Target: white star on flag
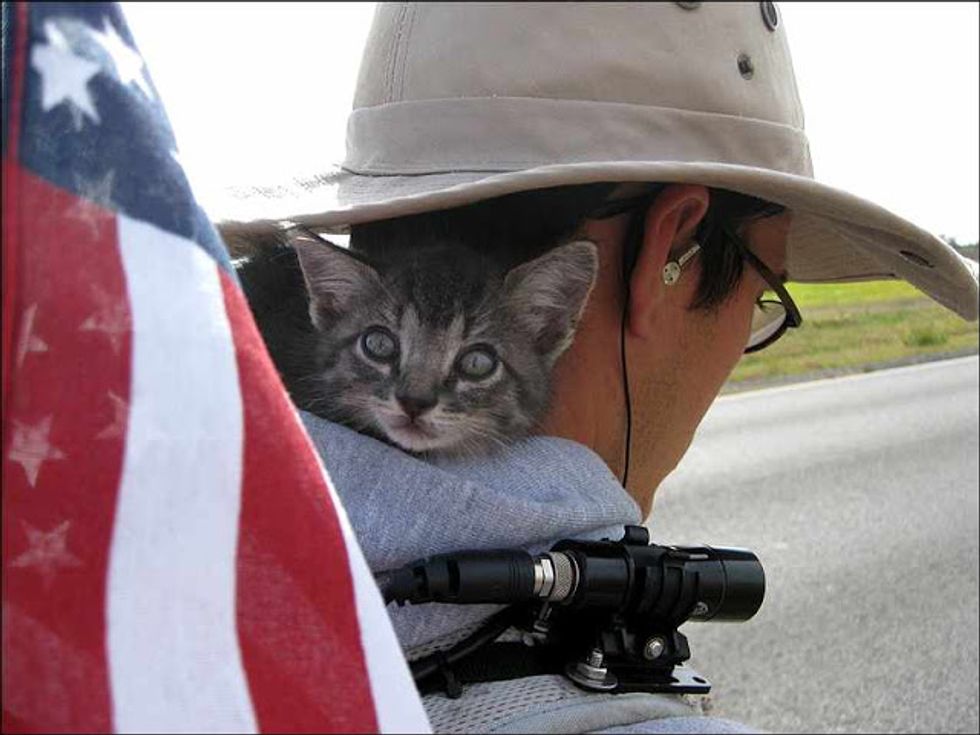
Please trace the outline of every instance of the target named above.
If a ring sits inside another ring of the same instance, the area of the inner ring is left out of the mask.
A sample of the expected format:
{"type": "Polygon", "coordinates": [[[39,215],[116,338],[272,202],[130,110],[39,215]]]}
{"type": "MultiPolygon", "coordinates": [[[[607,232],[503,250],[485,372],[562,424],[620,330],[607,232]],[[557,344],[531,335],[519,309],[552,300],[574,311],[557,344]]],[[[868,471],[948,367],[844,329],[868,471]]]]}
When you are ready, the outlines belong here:
{"type": "Polygon", "coordinates": [[[140,54],[125,43],[109,20],[105,19],[103,32],[90,29],[89,34],[102,48],[111,60],[115,68],[116,76],[123,85],[135,84],[149,100],[154,98],[144,72],[145,64],[140,54]]]}
{"type": "Polygon", "coordinates": [[[114,181],[115,172],[111,170],[95,183],[90,186],[86,186],[84,181],[77,182],[80,195],[105,208],[111,208],[113,204],[111,197],[114,181]]]}
{"type": "Polygon", "coordinates": [[[98,312],[88,317],[79,327],[79,331],[96,331],[104,333],[110,341],[114,353],[118,354],[122,336],[130,331],[130,321],[126,306],[121,300],[113,299],[99,289],[95,289],[93,293],[96,300],[100,302],[100,308],[98,312]]]}
{"type": "Polygon", "coordinates": [[[113,405],[114,415],[113,422],[100,431],[95,437],[95,439],[106,439],[124,436],[128,411],[128,406],[126,401],[109,391],[107,395],[113,405]]]}
{"type": "Polygon", "coordinates": [[[67,534],[72,522],[66,521],[50,531],[41,531],[22,521],[22,526],[28,539],[29,549],[11,561],[8,566],[16,568],[35,568],[41,574],[45,587],[49,589],[58,568],[70,568],[82,566],[82,562],[67,550],[67,534]]]}
{"type": "Polygon", "coordinates": [[[109,170],[105,176],[93,184],[89,185],[84,178],[76,175],[75,180],[76,190],[80,195],[72,205],[65,210],[65,215],[85,226],[91,237],[96,238],[100,233],[105,209],[112,210],[115,206],[111,198],[115,172],[109,170]]]}
{"type": "Polygon", "coordinates": [[[14,432],[8,456],[10,460],[21,464],[25,471],[30,487],[35,487],[41,465],[46,461],[64,459],[65,455],[62,451],[52,446],[49,439],[52,417],[48,416],[41,420],[37,425],[31,426],[14,419],[14,432]]]}
{"type": "Polygon", "coordinates": [[[49,44],[59,50],[67,52],[71,52],[71,45],[67,39],[65,34],[61,28],[52,20],[46,20],[44,24],[45,35],[49,44]]]}
{"type": "Polygon", "coordinates": [[[21,326],[21,338],[18,345],[17,356],[17,367],[21,366],[27,354],[33,352],[44,352],[48,351],[48,346],[41,338],[34,333],[34,322],[38,306],[36,303],[25,309],[22,319],[21,326]]]}
{"type": "Polygon", "coordinates": [[[66,101],[69,105],[76,129],[80,130],[83,125],[83,116],[88,116],[98,125],[100,119],[87,87],[89,80],[101,71],[99,65],[73,54],[64,36],[50,20],[43,25],[48,44],[34,46],[31,57],[31,65],[42,77],[42,110],[47,111],[66,101]]]}

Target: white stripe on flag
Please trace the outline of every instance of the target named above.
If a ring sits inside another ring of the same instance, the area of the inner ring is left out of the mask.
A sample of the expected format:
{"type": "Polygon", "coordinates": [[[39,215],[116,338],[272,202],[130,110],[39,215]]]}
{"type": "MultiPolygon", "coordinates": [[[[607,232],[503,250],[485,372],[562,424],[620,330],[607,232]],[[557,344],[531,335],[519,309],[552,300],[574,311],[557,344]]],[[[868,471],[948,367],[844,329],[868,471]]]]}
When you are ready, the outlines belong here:
{"type": "Polygon", "coordinates": [[[318,460],[341,528],[347,552],[353,584],[358,624],[380,733],[431,733],[432,729],[414,683],[399,642],[384,607],[381,595],[328,473],[297,413],[296,422],[306,441],[310,451],[318,460]]]}
{"type": "Polygon", "coordinates": [[[330,487],[346,543],[353,581],[358,621],[380,733],[431,733],[432,730],[389,618],[385,611],[380,593],[338,498],[330,487]]]}
{"type": "Polygon", "coordinates": [[[124,461],[110,555],[108,590],[108,653],[115,731],[120,732],[257,732],[257,727],[238,641],[236,619],[236,566],[243,449],[242,407],[233,343],[215,262],[193,243],[145,223],[118,216],[119,241],[132,318],[133,342],[130,402],[124,461]]]}

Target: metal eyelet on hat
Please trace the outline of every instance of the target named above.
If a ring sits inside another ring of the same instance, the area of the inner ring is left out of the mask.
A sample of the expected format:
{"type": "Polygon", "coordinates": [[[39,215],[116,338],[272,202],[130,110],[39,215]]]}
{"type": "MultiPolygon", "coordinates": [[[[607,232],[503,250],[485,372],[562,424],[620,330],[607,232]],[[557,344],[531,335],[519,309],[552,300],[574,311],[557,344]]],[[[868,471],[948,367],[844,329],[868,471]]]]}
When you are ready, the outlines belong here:
{"type": "Polygon", "coordinates": [[[919,254],[908,250],[900,250],[900,255],[910,262],[921,267],[934,268],[934,264],[919,254]]]}
{"type": "Polygon", "coordinates": [[[760,8],[763,19],[767,28],[771,32],[775,32],[776,29],[779,23],[779,15],[775,3],[767,0],[760,3],[760,8]]]}
{"type": "Polygon", "coordinates": [[[694,1],[686,2],[681,1],[677,1],[676,5],[686,10],[692,10],[696,9],[701,6],[701,2],[694,1]]]}
{"type": "Polygon", "coordinates": [[[738,69],[742,77],[747,80],[752,78],[754,75],[754,65],[751,58],[748,54],[743,53],[738,56],[737,63],[738,69]]]}

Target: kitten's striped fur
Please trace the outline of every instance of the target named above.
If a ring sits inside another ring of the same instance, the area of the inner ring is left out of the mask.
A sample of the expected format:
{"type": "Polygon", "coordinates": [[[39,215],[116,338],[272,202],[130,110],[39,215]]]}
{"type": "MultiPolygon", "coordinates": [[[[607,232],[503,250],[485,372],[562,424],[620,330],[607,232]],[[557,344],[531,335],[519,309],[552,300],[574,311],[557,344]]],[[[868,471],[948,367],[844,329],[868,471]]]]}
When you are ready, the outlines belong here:
{"type": "Polygon", "coordinates": [[[257,247],[234,242],[233,254],[250,256],[237,266],[245,291],[273,358],[297,406],[414,452],[447,454],[482,453],[528,434],[547,407],[552,366],[570,343],[595,278],[597,263],[595,245],[585,241],[570,242],[508,272],[458,243],[436,243],[406,249],[391,262],[371,263],[354,253],[328,243],[306,230],[292,229],[257,247]],[[398,353],[379,360],[377,347],[387,351],[393,341],[398,353]]]}

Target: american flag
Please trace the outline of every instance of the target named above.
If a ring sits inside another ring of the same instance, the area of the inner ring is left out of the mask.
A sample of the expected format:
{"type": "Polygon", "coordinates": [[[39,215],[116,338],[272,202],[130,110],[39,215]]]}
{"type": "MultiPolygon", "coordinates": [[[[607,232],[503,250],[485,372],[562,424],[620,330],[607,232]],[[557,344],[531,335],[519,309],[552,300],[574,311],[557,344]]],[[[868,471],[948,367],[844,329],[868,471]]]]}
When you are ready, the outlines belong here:
{"type": "Polygon", "coordinates": [[[243,299],[224,247],[196,202],[177,158],[175,141],[156,90],[116,4],[3,4],[3,519],[3,731],[129,731],[134,732],[429,731],[426,718],[370,573],[322,465],[286,396],[243,299]]]}

